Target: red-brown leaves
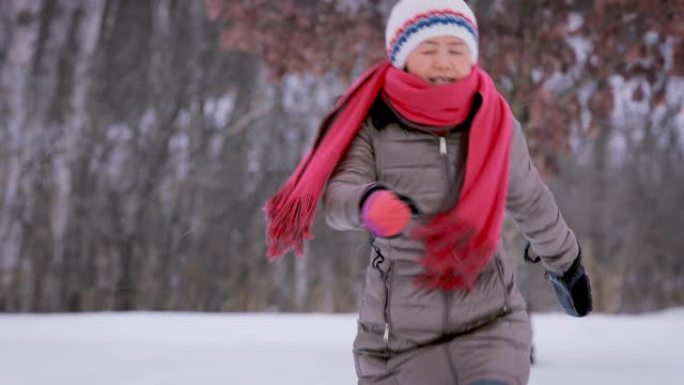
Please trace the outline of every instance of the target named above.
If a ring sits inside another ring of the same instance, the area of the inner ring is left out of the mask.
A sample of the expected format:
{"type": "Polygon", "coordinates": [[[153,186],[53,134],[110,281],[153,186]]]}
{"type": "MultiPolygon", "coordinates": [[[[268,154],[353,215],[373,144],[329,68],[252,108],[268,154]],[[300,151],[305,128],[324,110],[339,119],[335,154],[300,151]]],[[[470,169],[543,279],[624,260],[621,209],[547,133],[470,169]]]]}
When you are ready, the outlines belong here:
{"type": "MultiPolygon", "coordinates": [[[[675,15],[684,14],[684,0],[643,1],[639,0],[549,1],[520,0],[515,2],[503,2],[490,9],[479,9],[481,65],[491,74],[511,104],[516,116],[527,128],[533,153],[540,152],[536,158],[552,161],[560,151],[567,151],[572,127],[582,127],[579,93],[593,88],[587,102],[591,121],[605,122],[611,118],[614,104],[612,90],[607,84],[612,76],[620,76],[627,80],[638,78],[651,88],[650,93],[638,87],[633,96],[637,101],[649,97],[654,105],[663,101],[663,77],[673,75],[684,76],[684,23],[677,23],[675,15]],[[663,47],[670,40],[675,57],[666,59],[667,51],[663,47]],[[563,78],[562,84],[550,86],[549,80],[563,78]],[[592,84],[601,86],[586,88],[592,84]]],[[[333,71],[347,80],[357,64],[363,66],[384,57],[384,28],[386,16],[379,11],[378,1],[362,1],[354,12],[337,0],[320,1],[206,0],[209,18],[226,20],[227,26],[221,38],[221,47],[258,52],[275,78],[291,73],[310,72],[320,74],[333,71]]]]}
{"type": "Polygon", "coordinates": [[[228,50],[234,49],[255,51],[259,53],[273,76],[279,78],[288,73],[297,73],[310,72],[321,74],[331,71],[337,71],[342,77],[349,76],[358,60],[367,63],[384,57],[382,28],[383,18],[371,4],[366,4],[355,11],[341,9],[337,1],[322,1],[303,4],[291,0],[274,2],[261,0],[238,2],[223,0],[207,0],[207,10],[211,18],[218,15],[229,23],[221,37],[221,47],[228,50]]]}

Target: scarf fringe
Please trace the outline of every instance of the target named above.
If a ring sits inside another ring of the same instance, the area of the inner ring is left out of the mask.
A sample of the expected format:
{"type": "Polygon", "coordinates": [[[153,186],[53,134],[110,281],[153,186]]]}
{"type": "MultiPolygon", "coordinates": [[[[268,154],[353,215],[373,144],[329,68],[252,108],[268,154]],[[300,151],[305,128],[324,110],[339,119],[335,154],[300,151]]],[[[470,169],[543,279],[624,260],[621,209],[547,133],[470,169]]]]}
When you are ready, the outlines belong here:
{"type": "Polygon", "coordinates": [[[422,240],[425,246],[425,253],[420,260],[423,272],[416,280],[417,285],[424,288],[449,290],[462,289],[469,290],[473,288],[479,274],[492,258],[494,251],[493,247],[477,237],[476,228],[452,212],[437,215],[427,224],[414,230],[411,235],[416,239],[422,240]]]}
{"type": "Polygon", "coordinates": [[[388,61],[382,61],[370,68],[350,87],[336,104],[335,110],[324,120],[314,145],[299,164],[284,186],[264,206],[267,222],[267,257],[271,262],[279,259],[292,248],[298,256],[304,253],[304,241],[313,239],[311,228],[315,218],[314,213],[325,182],[344,153],[344,148],[350,144],[359,130],[366,115],[383,84],[385,71],[391,66],[388,61]],[[336,116],[339,110],[341,115],[336,116]],[[346,106],[342,111],[342,106],[346,106]]]}
{"type": "Polygon", "coordinates": [[[423,273],[416,278],[415,284],[422,288],[433,289],[452,290],[459,289],[472,290],[474,287],[479,275],[492,258],[494,253],[494,249],[487,246],[483,246],[478,249],[465,252],[464,257],[460,257],[458,252],[433,254],[427,253],[420,261],[423,268],[423,273]]]}
{"type": "Polygon", "coordinates": [[[293,195],[293,186],[287,186],[267,202],[265,209],[267,221],[267,238],[268,242],[267,255],[269,261],[273,262],[279,259],[292,248],[298,256],[303,255],[304,247],[304,240],[312,240],[311,227],[314,217],[317,200],[313,195],[301,196],[293,195]]]}

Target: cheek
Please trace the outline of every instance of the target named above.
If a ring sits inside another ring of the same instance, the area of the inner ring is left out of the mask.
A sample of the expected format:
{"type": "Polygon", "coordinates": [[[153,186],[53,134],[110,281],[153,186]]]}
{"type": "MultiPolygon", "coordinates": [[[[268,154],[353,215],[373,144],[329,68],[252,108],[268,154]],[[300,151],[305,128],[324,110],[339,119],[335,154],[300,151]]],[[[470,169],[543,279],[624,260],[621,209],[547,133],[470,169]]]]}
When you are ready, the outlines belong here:
{"type": "Polygon", "coordinates": [[[430,66],[430,64],[428,60],[415,59],[407,62],[407,72],[408,72],[421,77],[425,77],[430,66]]]}
{"type": "Polygon", "coordinates": [[[468,75],[469,75],[472,70],[472,66],[470,58],[465,57],[467,58],[459,59],[455,64],[456,72],[458,73],[460,77],[464,77],[468,75]]]}

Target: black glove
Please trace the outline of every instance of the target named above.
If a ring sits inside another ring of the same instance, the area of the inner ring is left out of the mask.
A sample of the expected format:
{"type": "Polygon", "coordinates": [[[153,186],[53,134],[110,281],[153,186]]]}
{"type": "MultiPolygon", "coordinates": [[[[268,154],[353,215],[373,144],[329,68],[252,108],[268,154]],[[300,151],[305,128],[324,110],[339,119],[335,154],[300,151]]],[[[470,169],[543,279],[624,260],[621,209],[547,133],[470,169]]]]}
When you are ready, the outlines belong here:
{"type": "Polygon", "coordinates": [[[551,273],[547,273],[547,278],[552,284],[557,298],[560,304],[568,315],[579,317],[587,316],[592,310],[592,301],[590,281],[581,262],[581,250],[571,266],[562,276],[551,273]]]}

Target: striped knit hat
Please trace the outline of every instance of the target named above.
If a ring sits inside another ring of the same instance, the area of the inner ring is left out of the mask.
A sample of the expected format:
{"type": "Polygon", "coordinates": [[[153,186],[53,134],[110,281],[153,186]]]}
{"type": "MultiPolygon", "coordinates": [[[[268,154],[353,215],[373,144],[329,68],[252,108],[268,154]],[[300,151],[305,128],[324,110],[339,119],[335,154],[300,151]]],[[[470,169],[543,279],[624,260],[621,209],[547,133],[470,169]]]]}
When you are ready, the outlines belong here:
{"type": "Polygon", "coordinates": [[[453,36],[462,39],[470,49],[473,64],[478,62],[478,31],[477,22],[472,11],[464,1],[460,0],[400,0],[391,11],[387,24],[386,33],[386,46],[389,58],[393,66],[400,69],[404,69],[408,55],[423,41],[432,38],[442,36],[453,36]]]}

